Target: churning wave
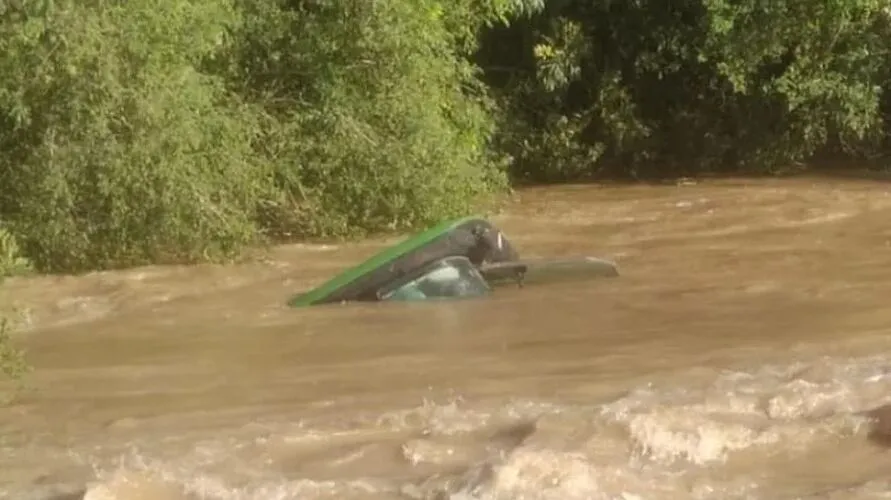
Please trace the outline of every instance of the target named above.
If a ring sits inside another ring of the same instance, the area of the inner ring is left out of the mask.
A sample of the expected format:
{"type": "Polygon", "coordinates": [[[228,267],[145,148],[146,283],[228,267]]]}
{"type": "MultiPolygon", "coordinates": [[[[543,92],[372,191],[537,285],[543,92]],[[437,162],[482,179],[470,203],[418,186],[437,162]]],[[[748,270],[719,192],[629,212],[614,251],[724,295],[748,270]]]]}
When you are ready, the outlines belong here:
{"type": "Polygon", "coordinates": [[[189,444],[185,453],[165,456],[145,443],[108,460],[78,452],[96,468],[90,484],[46,486],[40,491],[8,492],[10,498],[82,498],[86,500],[163,500],[410,499],[423,500],[728,499],[761,498],[852,499],[891,498],[891,454],[881,449],[881,441],[867,439],[874,423],[869,410],[891,403],[891,357],[827,358],[781,366],[767,366],[754,370],[692,375],[682,384],[651,384],[634,389],[611,401],[581,404],[534,401],[452,401],[374,415],[349,415],[335,421],[253,423],[227,437],[189,444]],[[810,463],[821,463],[836,475],[823,477],[821,484],[786,482],[782,471],[805,468],[810,463]],[[851,461],[872,462],[873,474],[852,466],[851,461]]]}

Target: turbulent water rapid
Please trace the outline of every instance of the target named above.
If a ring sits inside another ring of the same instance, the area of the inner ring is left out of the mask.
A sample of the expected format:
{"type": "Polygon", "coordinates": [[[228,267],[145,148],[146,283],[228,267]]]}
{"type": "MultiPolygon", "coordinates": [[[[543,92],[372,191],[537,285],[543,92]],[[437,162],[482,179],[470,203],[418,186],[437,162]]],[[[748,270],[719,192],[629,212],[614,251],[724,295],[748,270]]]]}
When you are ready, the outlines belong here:
{"type": "Polygon", "coordinates": [[[393,240],[337,245],[296,245],[274,248],[266,259],[236,266],[154,267],[73,277],[36,277],[13,280],[0,289],[0,298],[27,310],[27,325],[19,335],[36,367],[22,396],[0,410],[0,497],[25,500],[153,500],[428,499],[432,500],[891,499],[891,325],[891,184],[875,181],[812,179],[713,181],[686,185],[615,187],[576,186],[519,191],[515,204],[493,219],[527,256],[593,255],[618,261],[623,276],[613,279],[502,290],[490,299],[449,303],[348,305],[296,310],[283,305],[291,294],[321,281],[393,240]]]}

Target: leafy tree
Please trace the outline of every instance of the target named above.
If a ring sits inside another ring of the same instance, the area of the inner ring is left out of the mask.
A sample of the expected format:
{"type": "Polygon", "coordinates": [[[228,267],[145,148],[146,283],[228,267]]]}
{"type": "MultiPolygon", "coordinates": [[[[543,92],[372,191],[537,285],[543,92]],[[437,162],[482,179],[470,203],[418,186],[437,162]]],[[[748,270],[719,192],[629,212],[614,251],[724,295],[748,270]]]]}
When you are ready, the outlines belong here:
{"type": "MultiPolygon", "coordinates": [[[[265,209],[261,225],[279,236],[298,235],[339,236],[383,229],[401,229],[468,212],[480,196],[505,188],[502,164],[488,147],[493,128],[487,96],[465,54],[471,33],[460,21],[469,17],[469,10],[448,9],[445,4],[432,0],[379,2],[357,0],[308,2],[241,0],[242,24],[234,40],[232,61],[224,70],[239,95],[263,108],[267,117],[260,151],[274,166],[279,199],[265,209]]],[[[492,17],[504,14],[507,7],[495,1],[487,10],[492,17]]]]}
{"type": "Polygon", "coordinates": [[[85,2],[25,0],[0,6],[0,215],[39,270],[71,271],[149,263],[226,258],[254,242],[322,236],[344,236],[414,227],[471,211],[482,199],[506,189],[509,175],[516,181],[557,182],[600,176],[680,175],[707,171],[768,172],[802,162],[828,150],[872,157],[889,150],[886,131],[891,109],[888,8],[878,0],[775,0],[679,0],[674,2],[597,0],[393,0],[381,3],[358,0],[169,0],[85,2]]]}
{"type": "Polygon", "coordinates": [[[805,160],[830,142],[860,141],[877,135],[881,128],[879,103],[887,72],[887,56],[882,42],[887,36],[887,14],[878,0],[838,0],[833,2],[730,0],[685,0],[674,2],[554,1],[538,16],[487,32],[479,58],[506,111],[498,142],[515,157],[512,167],[515,177],[543,181],[583,177],[599,173],[665,175],[711,170],[764,171],[805,160]]]}
{"type": "Polygon", "coordinates": [[[65,1],[23,2],[0,17],[0,149],[0,211],[30,258],[43,270],[77,270],[227,255],[254,237],[253,214],[263,189],[264,171],[255,163],[251,149],[255,117],[227,95],[221,79],[197,71],[196,66],[215,52],[236,14],[222,1],[77,2],[65,1]]]}

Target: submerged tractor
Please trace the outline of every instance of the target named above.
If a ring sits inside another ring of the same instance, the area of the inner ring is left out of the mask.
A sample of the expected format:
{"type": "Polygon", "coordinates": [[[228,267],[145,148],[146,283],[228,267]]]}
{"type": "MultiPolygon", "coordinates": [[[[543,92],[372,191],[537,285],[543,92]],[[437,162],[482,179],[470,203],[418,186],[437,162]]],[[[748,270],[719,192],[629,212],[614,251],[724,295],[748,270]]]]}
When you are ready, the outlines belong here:
{"type": "Polygon", "coordinates": [[[616,264],[610,261],[589,257],[566,259],[546,259],[524,260],[503,233],[488,221],[479,217],[468,217],[444,222],[378,253],[356,266],[345,271],[312,290],[293,297],[288,303],[293,307],[359,301],[416,301],[483,297],[492,293],[493,289],[503,286],[522,286],[527,283],[539,283],[577,279],[619,276],[616,264]]]}

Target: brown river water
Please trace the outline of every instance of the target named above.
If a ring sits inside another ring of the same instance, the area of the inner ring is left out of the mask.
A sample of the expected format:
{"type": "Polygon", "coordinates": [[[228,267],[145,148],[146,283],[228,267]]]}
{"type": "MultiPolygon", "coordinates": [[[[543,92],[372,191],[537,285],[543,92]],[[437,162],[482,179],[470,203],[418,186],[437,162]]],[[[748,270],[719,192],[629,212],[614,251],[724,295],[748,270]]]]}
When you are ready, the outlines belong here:
{"type": "Polygon", "coordinates": [[[528,257],[592,255],[616,260],[622,274],[619,278],[504,289],[485,300],[438,303],[343,305],[288,310],[285,300],[395,240],[336,245],[277,246],[263,261],[227,266],[152,267],[74,277],[35,277],[8,281],[0,296],[26,310],[28,324],[19,335],[35,368],[23,396],[0,410],[0,497],[27,500],[137,500],[435,499],[439,500],[576,499],[891,499],[891,449],[882,444],[865,412],[891,402],[891,275],[891,182],[816,178],[729,180],[662,186],[576,186],[519,191],[517,202],[493,219],[528,257]]]}

